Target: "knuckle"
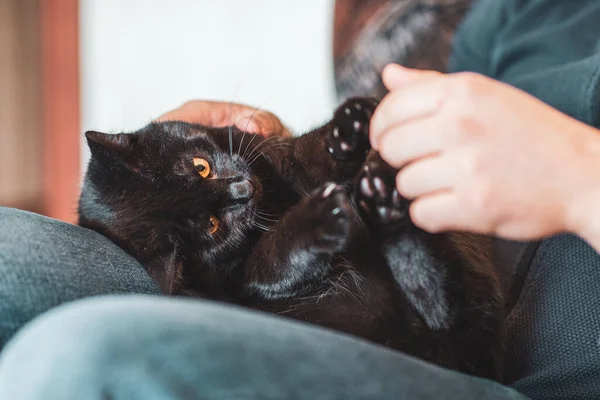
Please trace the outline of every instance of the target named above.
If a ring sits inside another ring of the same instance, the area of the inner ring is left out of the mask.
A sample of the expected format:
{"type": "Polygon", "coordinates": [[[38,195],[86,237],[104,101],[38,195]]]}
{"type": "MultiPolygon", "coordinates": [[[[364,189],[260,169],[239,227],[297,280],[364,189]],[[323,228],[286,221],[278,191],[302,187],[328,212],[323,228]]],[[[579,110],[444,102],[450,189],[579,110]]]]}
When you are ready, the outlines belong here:
{"type": "Polygon", "coordinates": [[[388,94],[384,100],[387,100],[387,103],[382,107],[381,107],[381,103],[379,108],[384,108],[383,109],[386,118],[392,119],[400,113],[404,111],[404,107],[407,102],[407,96],[405,91],[396,90],[388,94]]]}
{"type": "Polygon", "coordinates": [[[474,97],[480,92],[482,85],[482,76],[476,73],[470,72],[462,72],[454,75],[452,80],[453,84],[454,93],[460,97],[468,98],[470,97],[474,97]]]}
{"type": "Polygon", "coordinates": [[[471,115],[471,111],[467,111],[463,112],[458,112],[452,123],[449,128],[450,132],[451,138],[458,142],[466,142],[474,140],[475,138],[481,130],[479,125],[475,118],[471,115]]]}
{"type": "Polygon", "coordinates": [[[178,108],[181,110],[189,110],[193,109],[198,106],[199,101],[197,100],[187,100],[178,108]]]}
{"type": "Polygon", "coordinates": [[[484,171],[485,165],[485,161],[483,156],[479,152],[472,150],[465,154],[462,158],[462,162],[465,175],[470,179],[474,181],[481,176],[484,171]]]}

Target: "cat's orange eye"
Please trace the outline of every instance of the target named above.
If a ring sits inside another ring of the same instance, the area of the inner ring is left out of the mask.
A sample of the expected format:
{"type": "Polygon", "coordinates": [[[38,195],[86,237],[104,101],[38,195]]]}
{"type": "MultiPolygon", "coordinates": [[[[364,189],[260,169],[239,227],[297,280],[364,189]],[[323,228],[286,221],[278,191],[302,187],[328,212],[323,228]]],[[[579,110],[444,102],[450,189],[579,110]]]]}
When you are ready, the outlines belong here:
{"type": "Polygon", "coordinates": [[[215,233],[218,229],[220,224],[220,222],[218,218],[214,216],[210,216],[209,221],[209,232],[211,235],[215,233]]]}
{"type": "Polygon", "coordinates": [[[194,157],[193,159],[193,163],[200,176],[203,178],[207,178],[210,174],[211,170],[210,164],[206,159],[199,157],[194,157]]]}

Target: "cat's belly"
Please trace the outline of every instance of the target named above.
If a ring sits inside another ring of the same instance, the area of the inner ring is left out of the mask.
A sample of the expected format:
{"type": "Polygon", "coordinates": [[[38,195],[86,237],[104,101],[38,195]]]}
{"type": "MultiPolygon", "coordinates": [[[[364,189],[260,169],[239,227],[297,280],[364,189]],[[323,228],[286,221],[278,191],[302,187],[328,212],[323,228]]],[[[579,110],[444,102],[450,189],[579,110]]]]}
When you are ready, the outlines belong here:
{"type": "Polygon", "coordinates": [[[285,299],[271,300],[259,300],[250,307],[280,316],[294,319],[344,332],[399,350],[407,350],[407,345],[418,331],[427,327],[413,310],[386,267],[381,257],[361,241],[351,247],[364,249],[355,253],[337,257],[332,264],[331,271],[326,278],[316,284],[304,294],[285,299]]]}

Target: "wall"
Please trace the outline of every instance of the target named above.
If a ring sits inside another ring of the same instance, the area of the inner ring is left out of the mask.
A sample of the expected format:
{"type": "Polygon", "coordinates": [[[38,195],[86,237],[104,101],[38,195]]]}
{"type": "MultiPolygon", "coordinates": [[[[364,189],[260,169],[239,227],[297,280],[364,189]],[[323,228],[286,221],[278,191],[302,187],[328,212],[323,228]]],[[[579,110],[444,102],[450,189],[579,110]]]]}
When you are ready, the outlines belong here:
{"type": "MultiPolygon", "coordinates": [[[[263,107],[278,114],[289,127],[296,131],[303,131],[327,119],[334,105],[331,52],[331,39],[333,0],[81,0],[81,37],[82,131],[90,129],[113,132],[135,130],[163,112],[194,98],[230,100],[263,107]]],[[[87,149],[82,141],[84,166],[88,160],[87,149]]]]}
{"type": "Polygon", "coordinates": [[[39,56],[38,5],[36,0],[0,0],[0,205],[40,211],[41,207],[42,179],[42,142],[40,132],[40,117],[39,56]]]}

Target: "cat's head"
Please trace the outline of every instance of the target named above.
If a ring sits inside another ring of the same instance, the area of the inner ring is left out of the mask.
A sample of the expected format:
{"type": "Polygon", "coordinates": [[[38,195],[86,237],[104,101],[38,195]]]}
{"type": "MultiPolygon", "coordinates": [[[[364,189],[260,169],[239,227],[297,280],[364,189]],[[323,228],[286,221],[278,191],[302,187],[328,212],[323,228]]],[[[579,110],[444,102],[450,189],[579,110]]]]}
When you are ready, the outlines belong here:
{"type": "Polygon", "coordinates": [[[91,156],[79,203],[80,225],[100,231],[126,249],[148,267],[163,292],[170,293],[183,272],[179,263],[184,259],[203,260],[197,271],[186,271],[192,275],[217,274],[243,256],[248,234],[252,231],[257,204],[261,196],[261,183],[252,173],[248,162],[218,145],[211,129],[181,122],[163,122],[151,124],[139,131],[127,134],[86,133],[91,156]],[[147,266],[148,262],[155,262],[155,266],[147,266]]]}

